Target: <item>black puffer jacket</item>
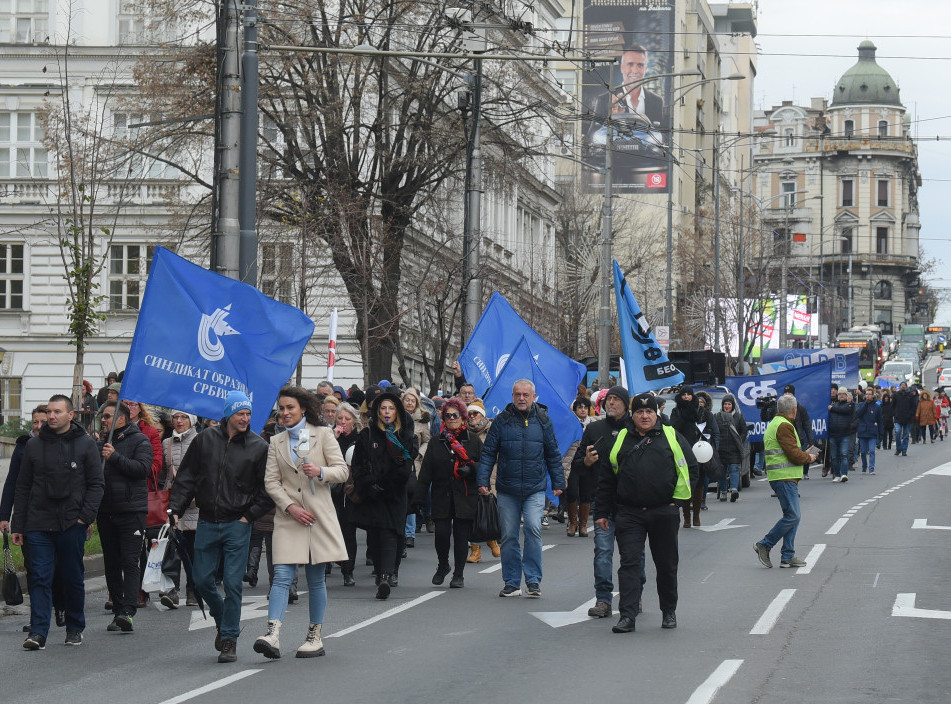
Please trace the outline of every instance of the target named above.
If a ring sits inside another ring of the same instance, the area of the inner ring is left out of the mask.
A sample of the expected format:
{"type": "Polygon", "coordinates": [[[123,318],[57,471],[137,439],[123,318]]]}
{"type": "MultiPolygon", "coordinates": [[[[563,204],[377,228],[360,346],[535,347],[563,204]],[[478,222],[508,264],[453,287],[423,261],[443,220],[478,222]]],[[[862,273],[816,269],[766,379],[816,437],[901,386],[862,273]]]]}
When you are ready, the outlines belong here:
{"type": "Polygon", "coordinates": [[[194,499],[199,510],[199,519],[214,523],[232,522],[243,518],[252,523],[271,509],[274,505],[264,488],[264,478],[268,449],[268,443],[250,429],[230,439],[227,432],[227,424],[224,420],[221,425],[202,430],[192,441],[178,471],[170,496],[170,509],[174,515],[181,516],[194,499]]]}
{"type": "Polygon", "coordinates": [[[744,442],[748,435],[748,428],[741,412],[738,408],[735,399],[732,395],[725,395],[721,401],[721,410],[714,415],[719,428],[720,440],[718,451],[720,460],[723,465],[736,464],[740,463],[743,458],[744,442]],[[733,404],[733,412],[722,411],[723,405],[728,401],[733,404]]]}
{"type": "MultiPolygon", "coordinates": [[[[851,435],[851,426],[855,413],[855,403],[850,401],[837,401],[829,407],[829,417],[828,436],[831,438],[839,438],[851,435]]],[[[803,439],[800,434],[800,443],[803,439]]]]}
{"type": "Polygon", "coordinates": [[[681,393],[675,399],[676,405],[670,415],[670,425],[687,440],[690,446],[696,443],[702,437],[712,444],[714,449],[718,448],[720,440],[719,427],[711,412],[706,408],[700,407],[698,398],[695,394],[689,402],[684,399],[681,393]],[[703,431],[699,429],[700,424],[704,426],[703,431]]]}
{"type": "Polygon", "coordinates": [[[465,520],[474,520],[478,497],[476,477],[476,468],[482,448],[482,443],[477,434],[466,429],[461,432],[460,441],[473,464],[469,468],[468,474],[461,480],[452,476],[455,457],[444,434],[431,438],[422,462],[413,500],[415,504],[423,504],[431,486],[432,515],[433,519],[442,519],[455,518],[465,520]]]}
{"type": "Polygon", "coordinates": [[[905,424],[911,423],[914,419],[917,411],[918,401],[917,395],[908,389],[896,391],[893,395],[894,411],[894,423],[905,424]]]}
{"type": "Polygon", "coordinates": [[[95,520],[103,494],[103,478],[102,461],[95,442],[78,422],[72,421],[70,428],[64,434],[58,434],[46,425],[42,426],[37,436],[28,441],[25,448],[15,493],[14,511],[11,530],[15,533],[30,531],[63,531],[80,521],[88,526],[95,520]]]}
{"type": "Polygon", "coordinates": [[[598,455],[599,461],[608,458],[620,430],[631,421],[629,415],[626,411],[620,419],[616,420],[609,416],[589,424],[585,428],[581,439],[572,461],[571,472],[597,472],[598,462],[589,467],[584,462],[588,447],[593,446],[598,455]]]}
{"type": "MultiPolygon", "coordinates": [[[[99,514],[147,513],[148,507],[148,494],[147,479],[150,475],[153,461],[153,452],[150,439],[133,423],[117,429],[112,438],[112,445],[116,450],[104,464],[104,494],[99,509],[99,514]]],[[[99,443],[100,453],[107,437],[105,437],[99,443]]]]}

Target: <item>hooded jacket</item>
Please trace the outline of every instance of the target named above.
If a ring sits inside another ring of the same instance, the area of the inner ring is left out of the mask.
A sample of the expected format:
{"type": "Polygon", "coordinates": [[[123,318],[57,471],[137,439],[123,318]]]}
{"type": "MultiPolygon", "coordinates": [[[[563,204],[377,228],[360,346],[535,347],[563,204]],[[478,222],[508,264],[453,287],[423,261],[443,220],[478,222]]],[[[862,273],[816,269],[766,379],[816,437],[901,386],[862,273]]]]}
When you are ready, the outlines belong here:
{"type": "Polygon", "coordinates": [[[937,424],[937,414],[933,399],[928,391],[924,390],[919,395],[919,401],[917,411],[915,416],[920,426],[931,426],[937,424]]]}
{"type": "Polygon", "coordinates": [[[571,463],[571,471],[585,472],[590,470],[597,471],[598,462],[588,467],[584,462],[588,447],[593,445],[600,461],[608,457],[619,432],[630,420],[629,408],[630,404],[626,390],[620,389],[624,393],[619,393],[612,388],[610,395],[615,395],[625,401],[625,412],[617,421],[606,414],[604,418],[591,423],[585,427],[582,436],[571,463]]]}
{"type": "Polygon", "coordinates": [[[906,388],[904,391],[900,389],[893,394],[894,414],[894,422],[904,425],[910,423],[915,419],[918,403],[916,394],[906,388]]]}
{"type": "Polygon", "coordinates": [[[882,410],[878,403],[874,399],[871,401],[863,401],[858,404],[855,414],[858,423],[856,435],[860,438],[878,438],[883,424],[882,419],[882,410]]]}
{"type": "Polygon", "coordinates": [[[42,426],[37,436],[30,439],[26,444],[16,487],[11,531],[15,533],[34,531],[62,532],[80,521],[88,526],[95,520],[104,491],[102,460],[95,442],[78,422],[72,421],[69,429],[59,435],[46,424],[42,426]]]}
{"type": "MultiPolygon", "coordinates": [[[[115,451],[104,464],[104,494],[99,509],[99,514],[107,514],[146,513],[148,509],[148,494],[147,479],[150,474],[153,462],[152,446],[148,437],[133,422],[115,430],[111,440],[115,451]]],[[[100,443],[100,452],[107,438],[105,436],[100,443]]]]}
{"type": "Polygon", "coordinates": [[[698,395],[694,394],[689,402],[683,398],[683,390],[679,390],[675,399],[675,406],[670,415],[670,425],[685,438],[690,446],[696,443],[702,437],[712,444],[714,449],[718,448],[720,439],[719,426],[708,408],[700,408],[698,395]],[[703,424],[703,431],[699,428],[703,424]]]}
{"type": "Polygon", "coordinates": [[[721,401],[721,410],[715,414],[720,436],[720,442],[718,450],[721,463],[725,465],[741,463],[743,458],[744,443],[748,435],[748,428],[744,418],[736,403],[735,397],[728,394],[721,401]],[[723,405],[730,401],[733,405],[733,412],[723,411],[723,405]]]}

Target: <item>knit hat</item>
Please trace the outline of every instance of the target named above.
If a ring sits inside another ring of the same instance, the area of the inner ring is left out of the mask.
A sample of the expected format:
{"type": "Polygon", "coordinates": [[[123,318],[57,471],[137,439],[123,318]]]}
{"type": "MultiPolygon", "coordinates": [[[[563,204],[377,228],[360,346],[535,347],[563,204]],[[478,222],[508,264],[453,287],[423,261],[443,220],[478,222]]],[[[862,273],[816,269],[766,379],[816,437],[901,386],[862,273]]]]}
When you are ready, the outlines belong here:
{"type": "Polygon", "coordinates": [[[246,409],[250,411],[252,408],[251,402],[247,395],[240,391],[235,390],[228,393],[222,416],[225,420],[229,419],[233,414],[241,410],[246,409]]]}
{"type": "Polygon", "coordinates": [[[175,415],[182,414],[187,415],[190,421],[192,427],[195,427],[197,422],[197,417],[193,414],[188,413],[180,410],[172,409],[169,416],[174,417],[175,415]]]}
{"type": "Polygon", "coordinates": [[[784,394],[790,394],[795,395],[795,387],[794,385],[790,383],[785,385],[783,391],[784,394]]]}
{"type": "Polygon", "coordinates": [[[404,397],[408,395],[413,396],[416,400],[418,406],[421,402],[421,395],[415,387],[409,387],[403,391],[402,396],[404,397]]]}
{"type": "Polygon", "coordinates": [[[109,391],[113,391],[117,393],[119,393],[121,389],[121,384],[117,382],[112,384],[111,384],[107,387],[109,391]]]}
{"type": "Polygon", "coordinates": [[[657,398],[653,394],[647,393],[642,393],[632,397],[630,406],[632,412],[645,408],[648,408],[652,410],[656,413],[658,410],[657,398]]]}
{"type": "Polygon", "coordinates": [[[467,406],[467,413],[477,412],[482,414],[484,417],[486,414],[486,410],[483,402],[477,399],[467,406]]]}
{"type": "Polygon", "coordinates": [[[621,386],[612,386],[604,396],[604,401],[609,396],[615,396],[621,400],[625,408],[627,408],[630,402],[630,396],[627,390],[621,386]]]}

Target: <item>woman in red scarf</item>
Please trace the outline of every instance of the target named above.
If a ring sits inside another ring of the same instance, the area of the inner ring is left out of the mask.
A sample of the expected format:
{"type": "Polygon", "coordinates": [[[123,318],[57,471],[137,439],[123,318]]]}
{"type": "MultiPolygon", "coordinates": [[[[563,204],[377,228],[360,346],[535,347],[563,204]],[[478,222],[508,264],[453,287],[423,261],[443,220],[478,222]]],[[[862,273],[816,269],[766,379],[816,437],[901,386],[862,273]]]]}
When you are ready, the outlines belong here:
{"type": "Polygon", "coordinates": [[[464,584],[463,573],[468,553],[468,538],[475,515],[478,495],[475,472],[482,449],[482,443],[477,434],[469,431],[466,424],[467,408],[459,398],[449,398],[441,407],[442,426],[439,435],[431,439],[423,459],[417,483],[414,504],[422,505],[431,488],[432,517],[435,523],[435,544],[438,560],[437,570],[432,579],[433,585],[442,585],[449,572],[453,573],[449,588],[462,588],[464,584]],[[453,545],[454,568],[450,569],[449,558],[450,541],[453,545]]]}

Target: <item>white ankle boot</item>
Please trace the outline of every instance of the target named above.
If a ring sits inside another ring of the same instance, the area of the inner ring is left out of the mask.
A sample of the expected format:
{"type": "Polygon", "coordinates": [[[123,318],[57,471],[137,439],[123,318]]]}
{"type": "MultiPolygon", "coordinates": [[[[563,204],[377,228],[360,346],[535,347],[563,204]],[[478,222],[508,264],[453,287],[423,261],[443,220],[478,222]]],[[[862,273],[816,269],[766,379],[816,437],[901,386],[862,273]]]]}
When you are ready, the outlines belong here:
{"type": "Polygon", "coordinates": [[[316,624],[310,623],[307,636],[304,642],[297,651],[296,658],[304,658],[317,657],[325,655],[325,651],[320,636],[322,624],[316,624]]]}
{"type": "Polygon", "coordinates": [[[279,638],[282,622],[278,620],[269,620],[267,624],[267,629],[265,635],[257,639],[253,646],[253,651],[263,654],[266,658],[276,659],[281,657],[279,638]]]}

